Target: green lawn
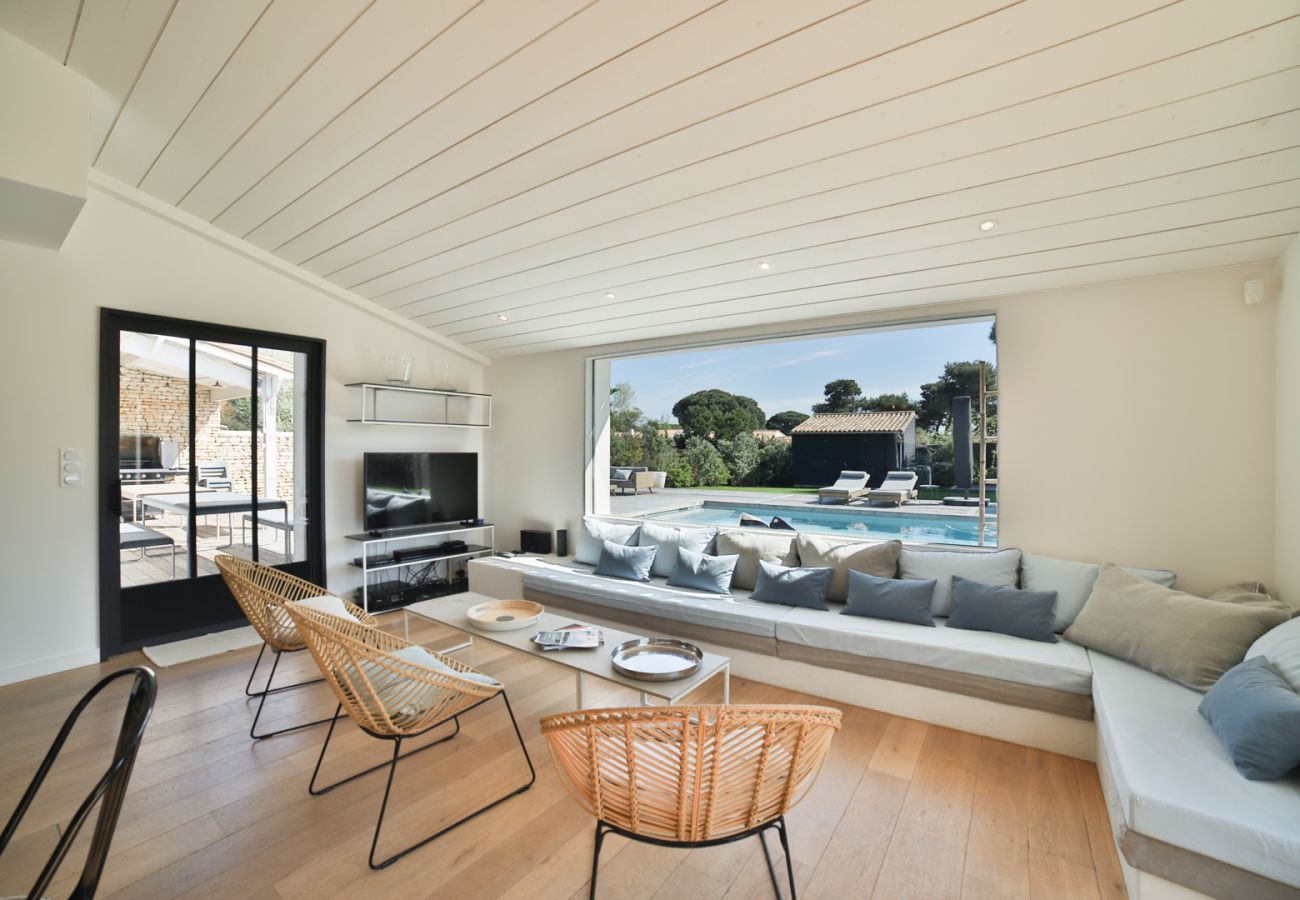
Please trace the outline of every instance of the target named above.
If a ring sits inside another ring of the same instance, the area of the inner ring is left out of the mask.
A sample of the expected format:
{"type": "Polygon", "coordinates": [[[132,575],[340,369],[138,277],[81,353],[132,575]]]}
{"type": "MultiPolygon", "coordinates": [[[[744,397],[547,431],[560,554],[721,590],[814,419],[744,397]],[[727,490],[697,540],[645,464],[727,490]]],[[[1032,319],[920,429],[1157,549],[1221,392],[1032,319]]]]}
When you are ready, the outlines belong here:
{"type": "Polygon", "coordinates": [[[818,488],[812,487],[789,487],[755,486],[719,485],[715,486],[700,486],[699,490],[707,490],[774,493],[779,494],[813,494],[817,493],[818,488]]]}

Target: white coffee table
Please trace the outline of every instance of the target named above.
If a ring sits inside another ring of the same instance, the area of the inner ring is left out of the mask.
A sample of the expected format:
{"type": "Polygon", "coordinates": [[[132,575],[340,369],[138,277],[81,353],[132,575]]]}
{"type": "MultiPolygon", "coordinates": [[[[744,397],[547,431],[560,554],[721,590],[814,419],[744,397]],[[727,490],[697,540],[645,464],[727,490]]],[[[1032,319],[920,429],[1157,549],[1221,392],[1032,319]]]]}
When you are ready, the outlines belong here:
{"type": "MultiPolygon", "coordinates": [[[[612,649],[625,642],[649,636],[601,626],[606,644],[598,648],[545,651],[531,641],[538,631],[556,629],[582,620],[573,616],[548,610],[534,626],[511,631],[486,631],[472,624],[465,614],[470,607],[495,599],[477,593],[469,592],[414,603],[404,608],[404,612],[451,628],[474,638],[522,652],[548,663],[570,670],[575,676],[578,709],[583,708],[583,677],[588,676],[640,691],[642,705],[647,705],[651,696],[672,705],[703,683],[720,674],[723,679],[723,703],[729,703],[730,661],[727,657],[705,651],[700,669],[689,677],[674,681],[656,682],[633,679],[614,671],[610,656],[612,649]]],[[[454,651],[470,644],[466,642],[438,652],[454,651]]]]}

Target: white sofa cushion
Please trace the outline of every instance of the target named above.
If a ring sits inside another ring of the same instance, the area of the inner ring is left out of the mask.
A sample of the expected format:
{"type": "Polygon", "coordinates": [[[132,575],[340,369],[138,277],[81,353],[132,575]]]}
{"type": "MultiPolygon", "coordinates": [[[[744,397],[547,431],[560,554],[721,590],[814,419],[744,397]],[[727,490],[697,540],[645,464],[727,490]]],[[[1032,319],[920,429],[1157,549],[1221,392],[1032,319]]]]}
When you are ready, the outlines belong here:
{"type": "Polygon", "coordinates": [[[717,533],[717,529],[667,526],[652,522],[645,522],[640,527],[637,539],[639,546],[657,546],[658,550],[653,561],[652,575],[667,578],[673,573],[678,560],[678,549],[682,548],[697,553],[706,553],[717,533]]]}
{"type": "Polygon", "coordinates": [[[1296,617],[1270,630],[1256,640],[1247,651],[1245,658],[1263,655],[1275,666],[1295,689],[1300,693],[1300,617],[1296,617]]]}
{"type": "Polygon", "coordinates": [[[776,623],[777,640],[816,648],[895,661],[1085,695],[1090,692],[1091,670],[1085,649],[1066,641],[1050,644],[995,633],[946,628],[946,620],[938,619],[935,627],[864,617],[840,615],[837,607],[831,612],[795,608],[776,623]]]}
{"type": "Polygon", "coordinates": [[[1093,692],[1100,743],[1126,826],[1138,833],[1300,888],[1300,775],[1294,774],[1275,782],[1253,782],[1242,777],[1208,723],[1197,712],[1204,695],[1143,669],[1101,653],[1089,651],[1094,671],[1093,692]]]}
{"type": "MultiPolygon", "coordinates": [[[[1054,610],[1054,631],[1060,633],[1072,623],[1088,599],[1100,572],[1100,565],[1025,553],[1022,557],[1020,577],[1022,588],[1035,591],[1056,591],[1057,601],[1054,610]]],[[[1165,587],[1173,587],[1176,573],[1167,570],[1120,567],[1131,574],[1165,587]]]]}
{"type": "Polygon", "coordinates": [[[951,578],[956,575],[989,585],[1017,587],[1022,552],[1016,548],[989,553],[933,551],[919,551],[903,548],[899,558],[899,577],[908,579],[937,580],[932,615],[948,617],[952,609],[951,578]]]}
{"type": "Polygon", "coordinates": [[[593,565],[598,564],[605,540],[627,545],[636,545],[639,525],[607,521],[587,516],[582,521],[579,535],[574,554],[574,560],[593,565]]]}
{"type": "Polygon", "coordinates": [[[576,564],[554,564],[538,561],[524,570],[523,580],[525,588],[571,598],[595,605],[762,637],[774,637],[776,621],[790,609],[750,600],[746,592],[728,597],[701,591],[668,586],[657,578],[646,584],[600,577],[589,568],[576,564]]]}

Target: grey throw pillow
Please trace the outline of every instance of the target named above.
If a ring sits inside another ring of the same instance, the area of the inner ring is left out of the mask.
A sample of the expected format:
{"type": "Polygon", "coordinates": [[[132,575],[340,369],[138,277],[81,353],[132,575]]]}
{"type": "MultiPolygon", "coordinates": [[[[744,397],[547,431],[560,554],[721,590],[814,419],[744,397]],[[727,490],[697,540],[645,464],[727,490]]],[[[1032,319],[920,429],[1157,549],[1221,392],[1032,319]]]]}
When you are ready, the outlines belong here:
{"type": "Polygon", "coordinates": [[[1009,549],[989,553],[945,551],[917,551],[904,548],[899,556],[899,576],[908,579],[935,579],[937,583],[932,614],[936,616],[948,616],[952,609],[951,577],[958,575],[988,584],[1015,587],[1017,583],[1022,552],[1018,549],[1009,549]]]}
{"type": "Polygon", "coordinates": [[[1283,609],[1207,599],[1160,586],[1130,574],[1107,562],[1102,568],[1088,602],[1064,636],[1075,643],[1130,662],[1204,693],[1221,675],[1241,661],[1250,645],[1267,631],[1287,620],[1290,614],[1283,609]]]}
{"type": "Polygon", "coordinates": [[[933,580],[909,580],[879,577],[865,572],[850,570],[847,574],[848,589],[847,603],[841,614],[893,620],[931,627],[935,625],[931,612],[934,592],[937,582],[933,580]]]}
{"type": "Polygon", "coordinates": [[[751,595],[752,599],[769,603],[828,611],[826,595],[832,573],[830,568],[811,568],[787,567],[760,560],[757,584],[751,595]]]}
{"type": "Polygon", "coordinates": [[[1258,656],[1239,663],[1220,678],[1202,700],[1199,709],[1227,750],[1235,766],[1248,780],[1277,780],[1300,766],[1300,698],[1278,670],[1264,657],[1258,656]]]}
{"type": "Polygon", "coordinates": [[[591,565],[597,565],[601,554],[603,541],[608,540],[627,545],[636,545],[639,525],[605,521],[591,517],[584,517],[575,549],[574,556],[575,561],[591,565]]]}
{"type": "Polygon", "coordinates": [[[650,573],[657,550],[654,546],[642,547],[630,546],[605,540],[594,574],[611,577],[648,583],[650,573]]]}
{"type": "Polygon", "coordinates": [[[667,526],[647,521],[640,528],[636,542],[638,546],[658,546],[658,550],[652,570],[653,576],[670,577],[673,573],[677,564],[679,548],[686,549],[699,553],[706,552],[716,535],[716,529],[667,526]]]}
{"type": "Polygon", "coordinates": [[[730,595],[730,586],[734,570],[739,559],[739,555],[723,556],[709,556],[699,552],[694,552],[683,547],[678,549],[676,566],[666,582],[671,586],[694,589],[722,595],[730,595]]]}
{"type": "Polygon", "coordinates": [[[1002,586],[988,585],[958,576],[952,576],[953,609],[947,623],[950,628],[994,632],[1041,642],[1056,643],[1053,612],[1057,597],[1055,591],[1031,591],[1002,586]]]}

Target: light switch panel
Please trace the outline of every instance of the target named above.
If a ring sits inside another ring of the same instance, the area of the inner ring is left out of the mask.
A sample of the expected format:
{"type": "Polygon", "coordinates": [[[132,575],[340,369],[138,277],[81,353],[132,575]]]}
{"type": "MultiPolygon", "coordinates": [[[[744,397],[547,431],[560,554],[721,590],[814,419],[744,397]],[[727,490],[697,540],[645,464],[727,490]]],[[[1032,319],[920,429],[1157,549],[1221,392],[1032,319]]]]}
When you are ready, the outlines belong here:
{"type": "Polygon", "coordinates": [[[81,487],[83,474],[83,450],[76,448],[60,448],[59,453],[59,486],[64,487],[81,487]]]}

